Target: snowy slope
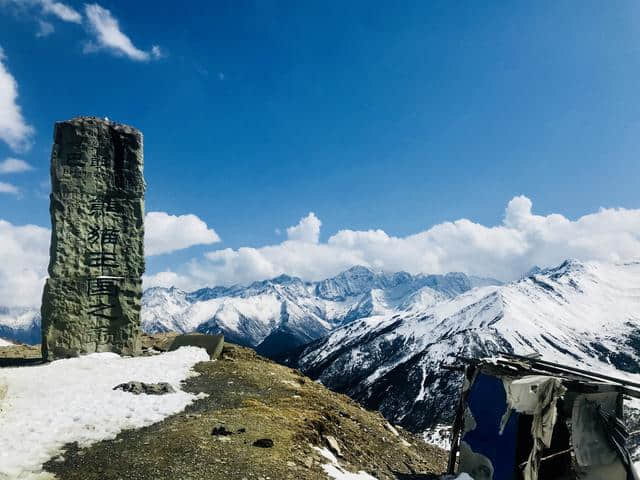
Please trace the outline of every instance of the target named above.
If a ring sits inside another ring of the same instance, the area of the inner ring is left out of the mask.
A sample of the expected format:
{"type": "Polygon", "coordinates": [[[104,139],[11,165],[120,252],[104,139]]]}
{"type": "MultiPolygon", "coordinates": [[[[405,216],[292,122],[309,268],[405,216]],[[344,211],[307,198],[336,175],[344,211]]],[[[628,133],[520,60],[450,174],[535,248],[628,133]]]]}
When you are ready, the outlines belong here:
{"type": "Polygon", "coordinates": [[[12,343],[4,339],[0,338],[0,347],[8,346],[13,345],[12,343]]]}
{"type": "Polygon", "coordinates": [[[399,310],[416,311],[420,311],[430,307],[436,304],[444,301],[450,298],[447,294],[440,292],[429,287],[424,287],[404,298],[402,302],[399,303],[398,308],[399,310]]]}
{"type": "Polygon", "coordinates": [[[52,478],[42,472],[42,464],[60,453],[65,444],[77,442],[81,448],[101,440],[115,438],[122,430],[147,426],[178,412],[204,394],[195,395],[181,390],[180,385],[184,379],[197,374],[191,370],[196,363],[210,360],[204,348],[184,347],[175,351],[149,357],[124,358],[112,353],[99,353],[30,367],[4,368],[0,370],[0,385],[6,393],[2,401],[2,414],[0,418],[0,479],[21,479],[52,478]],[[133,380],[151,383],[169,382],[176,391],[166,395],[137,395],[113,389],[114,386],[133,380]]]}
{"type": "Polygon", "coordinates": [[[423,430],[437,422],[450,420],[459,388],[459,373],[442,367],[456,364],[456,356],[478,356],[503,351],[525,354],[539,352],[548,360],[621,374],[640,373],[640,263],[614,264],[568,261],[556,268],[548,269],[505,286],[482,286],[445,301],[429,305],[430,300],[403,311],[363,319],[335,330],[331,335],[310,345],[293,361],[304,371],[332,388],[349,394],[372,408],[380,409],[387,417],[415,431],[423,430]]]}

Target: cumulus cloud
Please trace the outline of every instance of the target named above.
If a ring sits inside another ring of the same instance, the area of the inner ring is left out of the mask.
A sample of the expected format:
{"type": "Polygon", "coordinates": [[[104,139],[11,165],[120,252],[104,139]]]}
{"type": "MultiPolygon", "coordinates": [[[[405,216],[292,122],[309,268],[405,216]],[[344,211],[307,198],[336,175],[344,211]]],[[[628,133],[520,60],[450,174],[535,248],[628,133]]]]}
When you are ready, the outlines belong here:
{"type": "Polygon", "coordinates": [[[19,189],[15,185],[5,182],[1,182],[0,180],[0,194],[10,194],[19,195],[19,189]]]}
{"type": "Polygon", "coordinates": [[[309,243],[318,243],[319,240],[320,230],[322,223],[312,211],[307,216],[301,219],[297,225],[289,227],[286,229],[288,239],[294,241],[299,241],[309,243]]]}
{"type": "Polygon", "coordinates": [[[207,285],[226,285],[270,278],[283,273],[299,276],[307,280],[317,280],[334,275],[345,269],[358,264],[386,271],[407,271],[413,273],[442,273],[456,271],[508,280],[516,279],[534,265],[553,266],[570,257],[582,260],[622,261],[640,258],[640,209],[605,208],[572,221],[560,214],[537,215],[532,212],[532,202],[526,196],[517,196],[508,203],[503,220],[499,225],[487,226],[465,219],[442,223],[415,234],[404,237],[391,236],[382,230],[357,231],[346,229],[337,232],[325,242],[319,242],[321,221],[312,213],[287,230],[287,241],[259,248],[243,247],[236,249],[227,248],[206,253],[204,258],[189,262],[169,275],[158,274],[147,279],[154,284],[169,286],[173,280],[191,288],[207,285]]]}
{"type": "Polygon", "coordinates": [[[20,107],[17,102],[18,96],[18,85],[15,79],[11,74],[5,64],[6,59],[2,47],[0,47],[0,139],[9,145],[9,147],[15,151],[26,151],[31,145],[31,139],[34,132],[33,127],[26,122],[24,118],[20,107]]]}
{"type": "MultiPolygon", "coordinates": [[[[525,196],[513,197],[506,207],[503,220],[497,225],[488,226],[465,219],[438,224],[415,234],[403,237],[390,235],[382,230],[340,230],[325,241],[320,241],[321,221],[311,213],[286,230],[287,239],[279,243],[258,248],[246,247],[214,250],[177,268],[145,276],[145,286],[159,285],[193,289],[207,285],[227,285],[269,278],[285,273],[311,280],[326,278],[354,265],[363,265],[386,271],[407,271],[413,273],[442,273],[456,271],[508,280],[517,278],[535,264],[542,267],[556,265],[568,258],[614,262],[640,259],[640,209],[605,208],[573,220],[559,214],[541,215],[534,214],[532,202],[525,196]]],[[[49,230],[29,225],[21,227],[0,221],[0,305],[38,304],[48,256],[49,230]]],[[[198,244],[209,244],[219,241],[218,234],[195,215],[170,215],[164,212],[151,212],[145,217],[146,230],[145,241],[148,255],[166,253],[198,244]]]]}
{"type": "Polygon", "coordinates": [[[31,165],[24,161],[19,159],[13,158],[7,158],[0,162],[0,174],[19,173],[31,170],[34,168],[31,165]]]}
{"type": "Polygon", "coordinates": [[[49,255],[50,230],[34,225],[17,226],[0,219],[0,305],[9,307],[22,306],[39,306],[44,282],[47,275],[46,271],[49,255]]]}
{"type": "Polygon", "coordinates": [[[144,51],[136,47],[128,36],[121,31],[118,20],[114,17],[108,9],[104,8],[97,4],[87,4],[85,7],[85,13],[89,28],[95,37],[95,41],[85,45],[84,53],[89,53],[104,49],[109,51],[117,55],[122,55],[136,61],[147,61],[152,58],[158,58],[163,54],[157,44],[152,47],[151,52],[144,51]]]}
{"type": "Polygon", "coordinates": [[[171,215],[164,212],[148,212],[145,217],[145,254],[150,255],[155,255],[167,253],[200,244],[211,244],[221,241],[215,230],[208,228],[205,222],[193,214],[179,215],[171,215]]]}

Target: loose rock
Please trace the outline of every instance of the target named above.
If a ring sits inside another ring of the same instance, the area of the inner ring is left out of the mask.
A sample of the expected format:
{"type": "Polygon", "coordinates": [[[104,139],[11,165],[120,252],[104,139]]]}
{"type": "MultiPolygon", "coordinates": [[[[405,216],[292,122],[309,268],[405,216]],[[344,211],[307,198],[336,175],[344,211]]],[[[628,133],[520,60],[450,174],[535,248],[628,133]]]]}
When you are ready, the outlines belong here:
{"type": "Polygon", "coordinates": [[[334,436],[326,435],[328,436],[324,436],[324,438],[329,448],[333,453],[339,457],[343,456],[339,445],[337,441],[334,436]]]}
{"type": "Polygon", "coordinates": [[[175,393],[175,389],[168,383],[164,382],[153,384],[149,384],[137,381],[132,381],[121,384],[114,387],[113,390],[120,390],[138,395],[142,394],[159,395],[171,393],[175,393]]]}
{"type": "Polygon", "coordinates": [[[227,430],[225,426],[217,426],[219,427],[214,427],[211,433],[212,435],[223,436],[228,436],[233,434],[234,433],[228,430],[227,430]]]}
{"type": "Polygon", "coordinates": [[[254,446],[262,448],[271,448],[275,445],[274,444],[273,440],[268,438],[264,438],[254,441],[253,446],[254,446]]]}

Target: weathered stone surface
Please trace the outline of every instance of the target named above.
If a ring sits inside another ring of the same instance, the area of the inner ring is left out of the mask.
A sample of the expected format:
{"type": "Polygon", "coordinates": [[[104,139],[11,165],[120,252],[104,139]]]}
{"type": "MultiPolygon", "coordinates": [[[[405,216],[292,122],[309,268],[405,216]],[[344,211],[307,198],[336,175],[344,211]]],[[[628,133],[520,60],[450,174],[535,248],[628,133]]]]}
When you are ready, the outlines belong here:
{"type": "Polygon", "coordinates": [[[326,435],[328,436],[323,436],[323,437],[329,448],[333,453],[339,457],[343,456],[339,445],[335,437],[334,437],[330,435],[326,435]]]}
{"type": "Polygon", "coordinates": [[[134,355],[140,353],[140,303],[142,291],[141,276],[144,271],[144,213],[143,138],[140,132],[130,127],[91,117],[79,117],[55,125],[51,164],[52,190],[50,208],[52,224],[49,271],[42,302],[42,357],[48,360],[93,352],[112,351],[123,354],[134,355]]]}
{"type": "Polygon", "coordinates": [[[96,281],[90,277],[78,278],[69,280],[52,277],[47,280],[44,290],[42,309],[43,327],[43,358],[50,359],[75,356],[87,353],[113,351],[128,355],[137,355],[141,348],[140,334],[141,330],[139,317],[142,288],[141,279],[122,278],[115,280],[117,288],[113,288],[110,294],[96,295],[89,294],[91,288],[90,284],[96,281]]]}

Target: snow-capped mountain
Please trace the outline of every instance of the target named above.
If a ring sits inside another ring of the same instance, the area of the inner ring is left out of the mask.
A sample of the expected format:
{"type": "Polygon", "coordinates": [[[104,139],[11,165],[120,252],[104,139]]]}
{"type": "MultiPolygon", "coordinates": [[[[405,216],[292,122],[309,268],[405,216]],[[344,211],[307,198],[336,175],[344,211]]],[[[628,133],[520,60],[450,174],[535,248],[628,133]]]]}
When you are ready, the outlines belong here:
{"type": "Polygon", "coordinates": [[[477,283],[497,283],[493,280],[475,279],[460,273],[441,275],[413,275],[403,272],[389,274],[375,271],[365,267],[356,266],[332,278],[317,282],[305,282],[298,278],[282,275],[270,280],[255,282],[248,286],[206,288],[189,293],[173,288],[151,288],[146,291],[143,298],[142,328],[148,332],[170,331],[213,333],[223,333],[230,341],[254,347],[261,353],[274,358],[282,353],[326,335],[334,328],[361,318],[390,313],[399,308],[408,309],[430,297],[432,302],[447,299],[471,289],[477,283]]]}
{"type": "MultiPolygon", "coordinates": [[[[276,358],[282,353],[326,335],[335,328],[358,319],[378,315],[386,315],[398,310],[410,311],[452,298],[478,285],[500,283],[494,280],[471,277],[461,273],[451,273],[444,275],[412,275],[405,272],[384,273],[360,266],[356,266],[336,276],[319,282],[305,282],[299,278],[285,275],[243,286],[204,288],[193,292],[186,292],[176,288],[149,288],[144,293],[142,301],[142,328],[149,333],[169,331],[215,333],[224,333],[229,341],[256,348],[260,353],[276,358]]],[[[36,343],[40,341],[39,312],[33,309],[25,312],[10,312],[3,318],[0,310],[0,336],[29,343],[36,343]],[[27,314],[33,316],[34,323],[28,323],[27,314]],[[16,324],[22,325],[22,330],[16,329],[16,324]],[[3,326],[9,330],[3,334],[3,326]]]]}
{"type": "Polygon", "coordinates": [[[459,391],[461,374],[449,367],[459,365],[458,356],[477,357],[502,351],[524,354],[539,352],[544,359],[622,375],[640,373],[640,263],[613,264],[567,261],[558,267],[540,271],[518,281],[503,286],[481,286],[444,300],[431,297],[431,292],[416,291],[412,296],[421,299],[399,310],[358,320],[334,330],[330,335],[307,346],[288,361],[334,390],[346,393],[371,408],[379,409],[386,417],[414,431],[421,431],[435,424],[451,420],[459,391]]]}
{"type": "Polygon", "coordinates": [[[7,340],[30,344],[40,343],[40,311],[35,309],[23,308],[16,308],[0,307],[0,337],[7,340]]]}
{"type": "Polygon", "coordinates": [[[189,293],[173,288],[152,288],[145,291],[143,298],[143,308],[142,319],[143,329],[148,332],[175,331],[184,332],[199,331],[205,333],[224,333],[227,339],[240,344],[256,347],[278,329],[289,332],[298,338],[298,344],[307,342],[327,333],[333,326],[326,318],[332,313],[342,311],[347,305],[334,305],[317,298],[313,294],[313,285],[304,283],[301,279],[282,275],[271,280],[256,282],[246,287],[216,288],[208,288],[189,293]]]}
{"type": "Polygon", "coordinates": [[[315,293],[317,297],[329,300],[340,301],[367,293],[374,289],[382,290],[392,299],[399,299],[424,287],[428,287],[432,289],[443,293],[449,296],[454,296],[479,285],[495,285],[502,284],[498,280],[471,276],[456,272],[443,275],[412,275],[406,272],[388,273],[377,272],[369,268],[361,266],[355,266],[334,277],[315,283],[315,293]]]}

